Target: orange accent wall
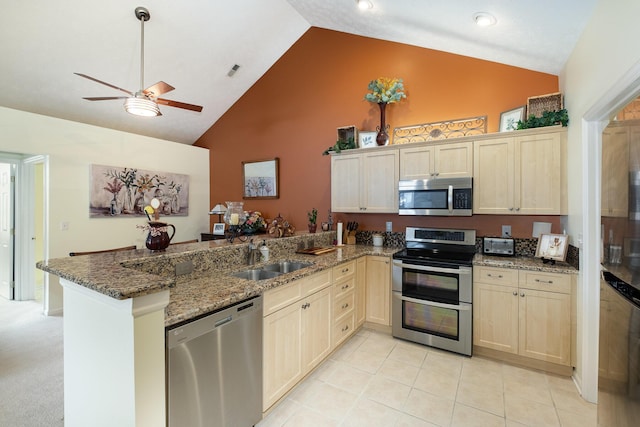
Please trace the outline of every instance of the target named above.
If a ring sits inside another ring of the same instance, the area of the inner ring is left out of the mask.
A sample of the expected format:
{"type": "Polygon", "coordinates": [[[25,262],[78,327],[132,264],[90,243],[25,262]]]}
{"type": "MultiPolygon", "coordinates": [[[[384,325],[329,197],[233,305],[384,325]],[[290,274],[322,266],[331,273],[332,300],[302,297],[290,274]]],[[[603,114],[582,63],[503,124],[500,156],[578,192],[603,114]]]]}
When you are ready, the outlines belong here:
{"type": "MultiPolygon", "coordinates": [[[[242,200],[242,162],[280,158],[279,200],[245,200],[245,210],[260,210],[269,219],[281,214],[301,231],[306,230],[307,214],[314,206],[319,210],[318,222],[326,221],[330,203],[330,158],[320,154],[336,142],[336,127],[355,125],[360,130],[374,130],[380,120],[378,106],[363,100],[369,81],[381,76],[403,78],[408,99],[387,107],[386,118],[391,127],[487,115],[489,132],[497,132],[501,112],[526,104],[527,97],[558,92],[558,76],[423,48],[312,27],[193,145],[209,148],[211,171],[211,204],[242,200]]],[[[401,217],[397,215],[334,214],[334,220],[359,221],[361,229],[384,230],[385,221],[394,221],[394,231],[402,231],[406,225],[425,225],[476,228],[479,235],[500,234],[500,224],[510,224],[515,237],[529,237],[533,220],[553,222],[553,232],[559,232],[559,217],[533,217],[480,215],[468,218],[401,217]]]]}

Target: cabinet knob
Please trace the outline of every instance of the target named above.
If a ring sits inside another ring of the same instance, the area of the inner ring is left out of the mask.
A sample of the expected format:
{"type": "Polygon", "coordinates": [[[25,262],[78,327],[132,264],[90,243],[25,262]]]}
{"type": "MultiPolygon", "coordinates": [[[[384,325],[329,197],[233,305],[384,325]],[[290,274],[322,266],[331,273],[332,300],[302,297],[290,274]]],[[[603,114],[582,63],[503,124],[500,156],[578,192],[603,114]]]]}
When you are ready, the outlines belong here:
{"type": "Polygon", "coordinates": [[[551,280],[547,281],[543,281],[539,279],[535,279],[536,282],[540,283],[553,284],[553,281],[551,280]]]}
{"type": "Polygon", "coordinates": [[[349,304],[347,303],[345,304],[343,304],[342,308],[343,310],[349,307],[349,304]]]}
{"type": "Polygon", "coordinates": [[[343,285],[341,288],[341,290],[344,290],[349,288],[349,285],[343,285]]]}
{"type": "Polygon", "coordinates": [[[517,291],[513,291],[513,295],[516,296],[518,295],[518,292],[517,291]]]}
{"type": "Polygon", "coordinates": [[[342,330],[340,331],[345,332],[349,329],[349,325],[345,325],[342,329],[342,330]]]}
{"type": "Polygon", "coordinates": [[[525,293],[523,291],[520,295],[521,297],[525,297],[525,293]]]}
{"type": "Polygon", "coordinates": [[[520,210],[520,209],[519,207],[514,210],[518,211],[520,210]]]}
{"type": "Polygon", "coordinates": [[[513,211],[514,209],[515,208],[511,207],[510,206],[509,211],[513,211]]]}

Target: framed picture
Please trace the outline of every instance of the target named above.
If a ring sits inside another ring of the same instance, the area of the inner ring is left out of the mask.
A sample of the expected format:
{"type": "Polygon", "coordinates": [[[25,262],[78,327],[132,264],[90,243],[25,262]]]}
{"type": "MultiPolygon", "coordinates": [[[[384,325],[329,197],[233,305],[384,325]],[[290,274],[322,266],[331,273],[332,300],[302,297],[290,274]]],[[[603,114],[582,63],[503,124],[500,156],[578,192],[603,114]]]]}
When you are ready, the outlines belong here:
{"type": "Polygon", "coordinates": [[[359,135],[359,147],[361,148],[365,148],[376,147],[377,145],[376,139],[377,133],[378,132],[374,132],[360,131],[358,137],[359,135]]]}
{"type": "Polygon", "coordinates": [[[501,113],[500,118],[500,122],[499,131],[503,132],[516,130],[518,121],[523,121],[525,118],[525,105],[517,108],[507,111],[501,113]]]}
{"type": "Polygon", "coordinates": [[[540,258],[558,261],[565,261],[568,248],[568,236],[561,234],[541,234],[538,243],[535,256],[540,258]]]}
{"type": "Polygon", "coordinates": [[[279,163],[279,158],[274,159],[249,162],[242,162],[243,168],[243,199],[277,199],[279,196],[279,185],[278,181],[279,163]]]}
{"type": "Polygon", "coordinates": [[[225,229],[225,223],[214,223],[213,225],[212,234],[217,235],[224,235],[225,229]]]}

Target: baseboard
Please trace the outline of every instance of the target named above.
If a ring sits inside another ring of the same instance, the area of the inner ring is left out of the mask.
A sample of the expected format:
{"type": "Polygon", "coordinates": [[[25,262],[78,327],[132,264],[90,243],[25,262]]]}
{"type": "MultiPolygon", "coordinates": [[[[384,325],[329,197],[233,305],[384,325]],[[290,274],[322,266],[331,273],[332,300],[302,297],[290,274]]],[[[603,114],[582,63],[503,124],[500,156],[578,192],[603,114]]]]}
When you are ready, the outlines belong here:
{"type": "Polygon", "coordinates": [[[566,377],[572,377],[573,373],[573,367],[555,364],[550,362],[542,361],[491,349],[477,346],[473,346],[473,355],[494,359],[514,365],[543,371],[566,377]]]}

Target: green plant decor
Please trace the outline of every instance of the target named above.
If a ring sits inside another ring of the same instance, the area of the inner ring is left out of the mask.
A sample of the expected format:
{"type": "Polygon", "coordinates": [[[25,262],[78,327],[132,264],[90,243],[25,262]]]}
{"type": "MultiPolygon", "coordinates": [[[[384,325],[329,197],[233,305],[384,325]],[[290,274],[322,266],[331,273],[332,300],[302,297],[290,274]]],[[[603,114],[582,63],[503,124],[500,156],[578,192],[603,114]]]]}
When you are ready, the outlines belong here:
{"type": "Polygon", "coordinates": [[[517,129],[524,129],[542,127],[551,126],[560,124],[564,127],[566,127],[569,121],[568,111],[565,109],[554,111],[544,111],[541,117],[537,117],[531,114],[525,121],[518,121],[517,125],[517,129]]]}
{"type": "Polygon", "coordinates": [[[341,139],[337,141],[335,145],[331,146],[322,153],[324,155],[328,155],[332,152],[339,153],[343,150],[353,149],[357,148],[353,137],[349,137],[347,141],[341,139]]]}
{"type": "Polygon", "coordinates": [[[313,208],[311,212],[308,212],[309,225],[310,224],[316,224],[317,218],[317,214],[318,212],[316,208],[313,208]]]}

